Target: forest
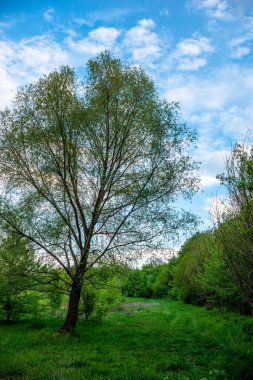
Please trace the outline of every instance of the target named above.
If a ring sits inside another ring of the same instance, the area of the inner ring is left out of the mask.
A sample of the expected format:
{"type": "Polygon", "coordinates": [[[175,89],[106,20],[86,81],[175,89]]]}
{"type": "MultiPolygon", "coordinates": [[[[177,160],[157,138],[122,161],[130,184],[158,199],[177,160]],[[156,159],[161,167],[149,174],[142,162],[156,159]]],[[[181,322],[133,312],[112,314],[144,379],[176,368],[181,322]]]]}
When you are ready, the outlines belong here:
{"type": "Polygon", "coordinates": [[[64,66],[18,91],[10,108],[3,110],[0,115],[1,133],[0,165],[1,181],[0,214],[0,331],[0,379],[7,379],[200,379],[253,379],[253,149],[248,138],[234,144],[225,160],[224,172],[216,174],[227,195],[212,206],[212,229],[197,232],[197,218],[189,212],[175,206],[178,199],[190,200],[200,187],[198,176],[199,163],[193,160],[191,153],[197,138],[195,134],[181,119],[178,104],[160,100],[153,80],[139,67],[123,62],[106,50],[87,62],[87,76],[81,81],[70,67],[64,66]],[[137,265],[140,259],[176,242],[182,231],[187,231],[188,237],[178,252],[164,260],[156,256],[143,266],[137,265]]]}

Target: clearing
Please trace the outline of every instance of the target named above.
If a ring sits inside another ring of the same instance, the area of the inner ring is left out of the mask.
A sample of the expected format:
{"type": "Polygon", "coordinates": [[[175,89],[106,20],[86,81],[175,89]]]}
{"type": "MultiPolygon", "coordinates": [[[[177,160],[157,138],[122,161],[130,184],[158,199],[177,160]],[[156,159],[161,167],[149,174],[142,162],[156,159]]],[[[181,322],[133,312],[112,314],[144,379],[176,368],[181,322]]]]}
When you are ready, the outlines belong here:
{"type": "Polygon", "coordinates": [[[208,311],[203,308],[184,304],[178,301],[130,299],[128,304],[119,306],[101,321],[90,321],[80,320],[75,334],[62,336],[56,332],[62,321],[58,319],[33,320],[23,321],[9,325],[0,324],[0,379],[55,380],[83,379],[92,380],[104,379],[113,380],[167,380],[171,379],[216,380],[228,379],[251,380],[253,376],[253,319],[233,313],[221,313],[214,310],[208,311]]]}

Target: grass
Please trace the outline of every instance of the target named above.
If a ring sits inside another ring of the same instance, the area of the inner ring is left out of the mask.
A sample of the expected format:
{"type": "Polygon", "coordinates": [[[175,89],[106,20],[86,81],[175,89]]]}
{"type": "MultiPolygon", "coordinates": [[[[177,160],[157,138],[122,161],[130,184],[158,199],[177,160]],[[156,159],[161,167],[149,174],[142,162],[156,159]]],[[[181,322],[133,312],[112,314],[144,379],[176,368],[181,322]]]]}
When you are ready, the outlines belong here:
{"type": "Polygon", "coordinates": [[[160,300],[152,301],[136,300],[118,307],[100,322],[90,321],[80,321],[75,333],[71,335],[58,335],[57,330],[63,321],[59,319],[50,319],[39,321],[25,321],[10,325],[0,325],[0,379],[55,380],[83,379],[96,380],[100,379],[117,380],[161,380],[178,379],[185,380],[189,379],[198,380],[202,379],[211,380],[226,379],[251,380],[253,376],[253,323],[252,318],[230,313],[221,315],[218,311],[207,311],[203,308],[183,304],[177,301],[168,301],[160,300]]]}

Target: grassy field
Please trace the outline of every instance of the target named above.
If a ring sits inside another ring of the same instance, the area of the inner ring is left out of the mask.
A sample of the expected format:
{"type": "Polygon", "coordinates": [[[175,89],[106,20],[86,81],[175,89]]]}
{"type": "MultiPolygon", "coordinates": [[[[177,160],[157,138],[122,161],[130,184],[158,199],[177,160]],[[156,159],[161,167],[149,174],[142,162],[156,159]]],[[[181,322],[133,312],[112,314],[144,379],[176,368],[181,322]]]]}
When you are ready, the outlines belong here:
{"type": "Polygon", "coordinates": [[[0,379],[27,379],[46,380],[59,379],[63,380],[72,379],[84,379],[147,380],[192,379],[196,380],[205,379],[211,380],[218,379],[253,379],[253,323],[252,319],[229,313],[223,315],[215,311],[207,311],[203,308],[183,304],[176,301],[150,301],[134,299],[128,304],[124,304],[111,313],[101,321],[80,321],[75,334],[61,336],[56,332],[62,321],[58,319],[50,319],[43,321],[25,321],[10,325],[0,325],[0,379]]]}

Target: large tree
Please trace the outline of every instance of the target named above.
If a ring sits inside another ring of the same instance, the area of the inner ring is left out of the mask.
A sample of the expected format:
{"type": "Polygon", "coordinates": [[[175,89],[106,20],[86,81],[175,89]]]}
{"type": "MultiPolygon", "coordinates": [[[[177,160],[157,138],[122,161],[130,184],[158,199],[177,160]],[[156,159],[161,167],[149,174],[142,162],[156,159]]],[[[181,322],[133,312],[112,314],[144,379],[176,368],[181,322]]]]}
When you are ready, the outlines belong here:
{"type": "Polygon", "coordinates": [[[220,246],[219,248],[222,252],[230,278],[237,285],[247,311],[253,314],[253,146],[250,145],[248,140],[241,144],[237,143],[233,146],[230,155],[226,158],[225,173],[218,175],[222,185],[226,187],[228,194],[227,202],[223,206],[221,210],[217,207],[215,215],[218,228],[215,234],[220,246]]]}
{"type": "Polygon", "coordinates": [[[194,220],[191,215],[172,208],[177,196],[190,196],[196,189],[196,179],[193,172],[196,166],[189,157],[188,149],[194,141],[194,136],[179,119],[176,104],[170,104],[159,99],[152,81],[141,68],[122,63],[107,51],[87,63],[87,79],[81,84],[72,69],[64,66],[18,92],[11,108],[1,113],[1,151],[0,161],[3,187],[6,191],[2,196],[0,215],[17,232],[28,239],[41,256],[45,254],[64,269],[68,276],[68,284],[70,292],[67,316],[61,331],[66,332],[76,324],[81,290],[87,271],[106,256],[153,249],[155,245],[167,246],[167,241],[186,223],[191,224],[194,220]],[[15,224],[16,216],[12,209],[19,209],[19,224],[15,224]]]}

